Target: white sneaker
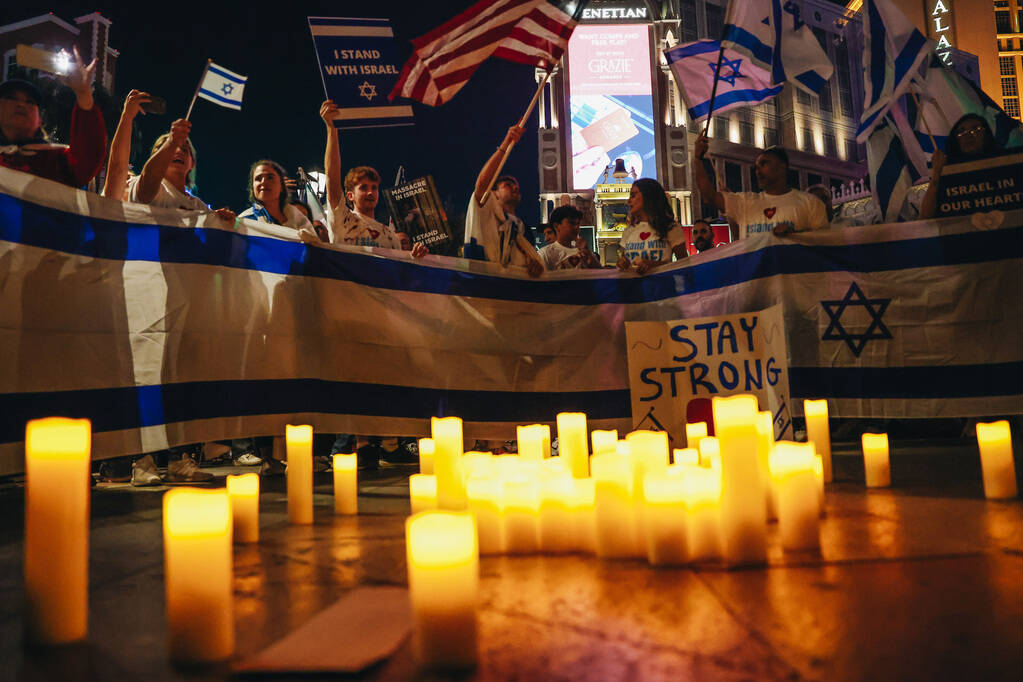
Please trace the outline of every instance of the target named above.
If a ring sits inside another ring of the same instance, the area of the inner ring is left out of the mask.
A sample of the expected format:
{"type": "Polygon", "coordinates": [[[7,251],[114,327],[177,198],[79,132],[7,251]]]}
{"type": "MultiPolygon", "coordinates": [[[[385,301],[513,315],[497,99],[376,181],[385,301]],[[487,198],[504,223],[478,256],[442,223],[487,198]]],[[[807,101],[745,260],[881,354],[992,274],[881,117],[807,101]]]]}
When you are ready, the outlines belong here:
{"type": "Polygon", "coordinates": [[[201,471],[199,467],[191,457],[184,455],[181,459],[169,462],[166,477],[166,482],[170,484],[191,483],[206,483],[210,482],[215,478],[213,474],[201,471]]]}
{"type": "Polygon", "coordinates": [[[238,456],[234,461],[234,463],[239,466],[253,466],[260,465],[263,460],[252,452],[246,452],[238,456]]]}
{"type": "Polygon", "coordinates": [[[154,459],[148,454],[136,460],[132,465],[131,480],[131,486],[140,487],[159,485],[163,482],[157,471],[154,459]]]}

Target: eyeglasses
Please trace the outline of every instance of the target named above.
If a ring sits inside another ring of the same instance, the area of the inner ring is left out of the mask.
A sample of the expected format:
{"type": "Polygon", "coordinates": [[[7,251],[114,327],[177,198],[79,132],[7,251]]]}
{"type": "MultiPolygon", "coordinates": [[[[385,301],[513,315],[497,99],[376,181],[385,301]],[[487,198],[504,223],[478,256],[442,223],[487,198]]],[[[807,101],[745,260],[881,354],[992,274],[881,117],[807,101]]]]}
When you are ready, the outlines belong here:
{"type": "Polygon", "coordinates": [[[959,138],[963,138],[972,135],[981,135],[985,130],[985,126],[976,126],[960,131],[955,135],[959,138]]]}

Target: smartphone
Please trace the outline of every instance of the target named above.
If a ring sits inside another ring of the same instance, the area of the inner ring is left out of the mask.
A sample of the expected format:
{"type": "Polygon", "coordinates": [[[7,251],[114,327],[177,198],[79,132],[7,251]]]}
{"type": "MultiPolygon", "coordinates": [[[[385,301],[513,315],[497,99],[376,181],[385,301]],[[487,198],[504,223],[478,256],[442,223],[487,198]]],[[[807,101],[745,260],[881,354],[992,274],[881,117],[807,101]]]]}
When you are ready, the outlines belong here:
{"type": "Polygon", "coordinates": [[[167,104],[164,98],[156,96],[151,96],[149,101],[141,104],[141,110],[148,114],[165,114],[167,109],[167,104]]]}
{"type": "Polygon", "coordinates": [[[19,43],[16,53],[16,59],[19,66],[40,70],[59,75],[64,75],[69,72],[71,64],[71,58],[66,51],[52,52],[19,43]]]}

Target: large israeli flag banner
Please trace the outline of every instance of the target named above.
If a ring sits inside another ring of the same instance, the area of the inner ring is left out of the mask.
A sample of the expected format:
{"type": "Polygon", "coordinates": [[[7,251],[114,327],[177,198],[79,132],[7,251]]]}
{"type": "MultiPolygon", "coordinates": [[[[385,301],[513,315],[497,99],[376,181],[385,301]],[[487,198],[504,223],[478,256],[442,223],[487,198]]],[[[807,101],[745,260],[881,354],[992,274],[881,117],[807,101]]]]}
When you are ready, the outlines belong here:
{"type": "Polygon", "coordinates": [[[200,85],[198,96],[202,98],[228,108],[237,110],[241,109],[243,94],[247,78],[231,71],[214,63],[210,62],[200,85]]]}
{"type": "Polygon", "coordinates": [[[388,19],[356,18],[308,17],[326,96],[334,101],[339,110],[334,121],[335,128],[344,129],[405,126],[414,124],[412,107],[408,104],[391,104],[387,98],[400,76],[400,64],[394,42],[393,30],[388,19]]]}
{"type": "MultiPolygon", "coordinates": [[[[625,322],[674,320],[755,311],[781,304],[787,338],[790,392],[797,413],[803,397],[826,397],[835,417],[937,417],[1023,414],[1023,210],[983,213],[960,218],[805,233],[782,239],[767,233],[706,252],[641,277],[612,270],[551,272],[536,280],[505,272],[496,264],[430,255],[416,262],[407,252],[295,241],[290,228],[242,220],[235,229],[208,213],[155,208],[112,200],[0,167],[0,407],[0,475],[21,470],[26,420],[49,415],[90,418],[93,425],[93,454],[98,458],[234,437],[281,434],[288,423],[310,423],[318,432],[427,435],[431,416],[460,415],[469,438],[514,438],[516,424],[551,423],[559,411],[584,411],[593,428],[632,430],[625,322]]],[[[682,367],[661,374],[665,389],[690,378],[682,367]]],[[[735,378],[716,369],[704,379],[727,388],[735,378]]],[[[725,329],[706,329],[708,345],[727,343],[725,329]]]]}
{"type": "Polygon", "coordinates": [[[744,106],[751,106],[768,100],[780,93],[784,84],[772,85],[771,73],[740,53],[726,48],[718,65],[721,43],[715,40],[701,40],[667,49],[664,53],[676,82],[688,106],[688,112],[693,123],[708,117],[715,73],[719,75],[714,101],[714,113],[721,113],[744,106]]]}

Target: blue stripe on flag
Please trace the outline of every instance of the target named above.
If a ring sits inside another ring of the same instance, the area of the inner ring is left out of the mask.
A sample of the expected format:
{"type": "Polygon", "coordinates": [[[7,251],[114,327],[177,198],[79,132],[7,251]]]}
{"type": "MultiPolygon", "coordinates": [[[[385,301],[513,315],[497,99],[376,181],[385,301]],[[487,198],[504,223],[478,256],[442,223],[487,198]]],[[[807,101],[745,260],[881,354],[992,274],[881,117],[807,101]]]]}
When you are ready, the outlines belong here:
{"type": "Polygon", "coordinates": [[[725,27],[724,40],[732,42],[750,52],[755,59],[767,64],[771,64],[773,60],[773,51],[771,47],[763,43],[754,35],[742,28],[734,25],[729,25],[725,27]]]}
{"type": "Polygon", "coordinates": [[[223,96],[203,88],[198,92],[202,95],[210,98],[222,103],[227,106],[240,109],[240,100],[222,97],[223,96]]]}
{"type": "Polygon", "coordinates": [[[828,82],[816,72],[811,70],[798,75],[796,78],[799,82],[806,86],[815,92],[819,92],[823,87],[828,82]]]}
{"type": "MultiPolygon", "coordinates": [[[[48,392],[0,394],[0,443],[23,440],[25,423],[31,419],[59,414],[77,418],[90,418],[94,432],[126,430],[143,425],[268,414],[310,413],[372,415],[423,419],[433,416],[458,415],[467,421],[532,423],[549,421],[551,414],[567,411],[584,411],[591,420],[627,418],[631,411],[629,391],[533,392],[449,390],[300,378],[293,379],[173,383],[160,386],[126,387],[48,392]]],[[[1023,363],[902,367],[789,367],[791,397],[795,399],[825,395],[838,399],[942,399],[1018,395],[1023,389],[1023,363]]]]}
{"type": "Polygon", "coordinates": [[[876,103],[883,94],[885,89],[886,63],[886,52],[885,48],[886,38],[885,28],[873,0],[866,0],[868,15],[868,25],[871,36],[870,47],[870,73],[871,101],[867,108],[876,103]]]}
{"type": "Polygon", "coordinates": [[[680,46],[669,50],[665,53],[668,61],[671,63],[693,56],[713,52],[717,52],[721,49],[719,41],[706,40],[680,46]]]}
{"type": "Polygon", "coordinates": [[[895,77],[895,82],[899,83],[905,78],[907,73],[913,66],[926,42],[926,38],[918,31],[914,31],[910,36],[905,46],[898,56],[894,61],[895,77]]]}
{"type": "Polygon", "coordinates": [[[1018,252],[1023,239],[1023,227],[888,242],[808,247],[797,244],[772,245],[756,251],[637,278],[603,278],[572,280],[521,280],[483,274],[473,274],[401,260],[369,258],[364,254],[325,249],[268,237],[252,236],[216,229],[192,229],[127,223],[67,213],[0,194],[0,240],[94,258],[214,265],[274,273],[334,279],[394,290],[573,305],[657,301],[781,274],[854,271],[868,272],[995,261],[1018,252]]]}
{"type": "MultiPolygon", "coordinates": [[[[777,95],[782,90],[783,86],[779,86],[757,90],[753,89],[737,90],[717,94],[715,100],[715,111],[728,105],[738,102],[752,102],[757,103],[765,101],[777,95]]],[[[691,118],[697,119],[707,116],[709,109],[710,101],[708,100],[689,109],[691,118]]]]}
{"type": "Polygon", "coordinates": [[[209,71],[227,80],[243,85],[247,82],[247,78],[243,77],[239,77],[231,73],[227,72],[213,64],[210,64],[209,71]]]}

